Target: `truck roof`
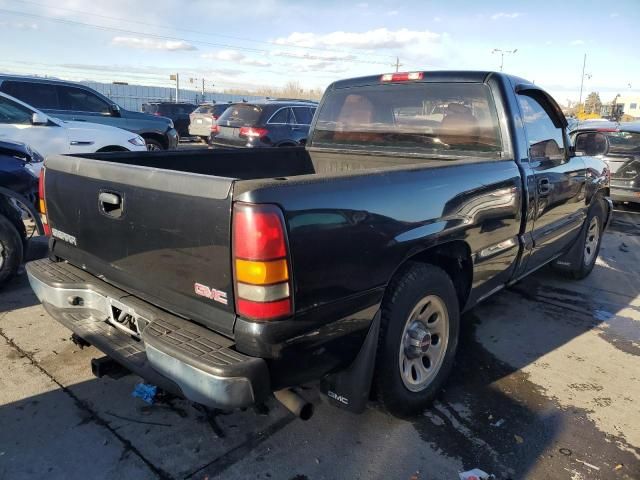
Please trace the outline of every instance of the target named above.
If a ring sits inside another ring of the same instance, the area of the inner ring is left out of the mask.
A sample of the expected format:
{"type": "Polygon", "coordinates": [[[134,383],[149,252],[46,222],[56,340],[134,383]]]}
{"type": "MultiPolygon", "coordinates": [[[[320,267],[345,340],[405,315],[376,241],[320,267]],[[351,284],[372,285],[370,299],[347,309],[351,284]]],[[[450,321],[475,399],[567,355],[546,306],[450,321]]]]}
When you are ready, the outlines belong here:
{"type": "MultiPolygon", "coordinates": [[[[416,80],[408,80],[411,82],[421,82],[425,83],[438,82],[469,83],[484,83],[488,77],[494,75],[513,78],[515,84],[530,84],[531,82],[521,78],[499,72],[489,71],[425,71],[417,70],[412,72],[422,73],[422,79],[416,80]]],[[[381,83],[381,78],[385,73],[380,74],[341,80],[332,83],[329,87],[337,89],[344,88],[376,84],[381,83]]]]}

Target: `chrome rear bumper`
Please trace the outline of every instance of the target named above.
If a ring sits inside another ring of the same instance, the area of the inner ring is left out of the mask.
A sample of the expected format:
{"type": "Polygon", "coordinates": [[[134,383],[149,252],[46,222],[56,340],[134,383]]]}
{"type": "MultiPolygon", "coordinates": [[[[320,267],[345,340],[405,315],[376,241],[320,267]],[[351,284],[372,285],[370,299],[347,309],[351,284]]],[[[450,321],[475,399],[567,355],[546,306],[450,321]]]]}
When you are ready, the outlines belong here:
{"type": "Polygon", "coordinates": [[[122,365],[150,382],[198,403],[217,408],[245,407],[264,400],[271,393],[266,363],[263,359],[247,356],[236,351],[232,340],[155,307],[116,288],[83,270],[64,262],[58,263],[45,259],[28,263],[26,267],[30,283],[35,293],[52,317],[122,365]],[[114,311],[124,312],[138,329],[139,337],[129,330],[120,328],[114,322],[114,311]]]}

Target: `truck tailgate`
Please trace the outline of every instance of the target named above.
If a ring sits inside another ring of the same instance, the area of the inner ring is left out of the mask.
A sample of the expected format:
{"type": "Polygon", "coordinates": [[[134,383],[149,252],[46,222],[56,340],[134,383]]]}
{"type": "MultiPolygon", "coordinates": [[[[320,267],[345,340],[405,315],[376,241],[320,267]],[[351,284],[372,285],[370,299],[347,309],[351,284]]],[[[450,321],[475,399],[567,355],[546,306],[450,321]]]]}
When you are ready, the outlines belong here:
{"type": "Polygon", "coordinates": [[[45,191],[48,220],[56,240],[53,247],[54,254],[136,296],[223,333],[232,335],[234,319],[230,248],[231,190],[234,179],[142,166],[131,165],[74,157],[53,156],[46,160],[45,191]]]}

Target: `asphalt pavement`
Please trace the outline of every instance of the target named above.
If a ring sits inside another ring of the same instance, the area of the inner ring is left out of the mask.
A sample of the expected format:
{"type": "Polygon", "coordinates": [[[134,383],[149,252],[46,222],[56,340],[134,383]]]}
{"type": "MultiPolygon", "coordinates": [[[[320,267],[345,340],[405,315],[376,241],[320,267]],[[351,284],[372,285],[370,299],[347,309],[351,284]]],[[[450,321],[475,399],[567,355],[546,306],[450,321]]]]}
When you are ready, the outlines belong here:
{"type": "MultiPolygon", "coordinates": [[[[384,414],[373,400],[364,414],[355,415],[326,406],[312,389],[304,392],[317,402],[316,415],[306,423],[296,419],[273,400],[265,409],[230,412],[206,411],[181,399],[167,398],[151,406],[130,395],[140,379],[134,376],[97,379],[91,375],[90,360],[102,355],[91,347],[82,349],[71,342],[69,332],[46,314],[31,291],[23,273],[0,294],[0,479],[150,478],[171,479],[269,479],[300,480],[331,479],[457,479],[459,472],[477,467],[502,479],[640,479],[640,213],[640,209],[627,208],[616,212],[614,223],[604,238],[601,255],[590,278],[577,282],[561,279],[547,268],[493,297],[465,315],[456,367],[442,394],[432,407],[413,420],[400,420],[384,414]]],[[[36,238],[31,257],[43,256],[46,243],[36,238]]]]}

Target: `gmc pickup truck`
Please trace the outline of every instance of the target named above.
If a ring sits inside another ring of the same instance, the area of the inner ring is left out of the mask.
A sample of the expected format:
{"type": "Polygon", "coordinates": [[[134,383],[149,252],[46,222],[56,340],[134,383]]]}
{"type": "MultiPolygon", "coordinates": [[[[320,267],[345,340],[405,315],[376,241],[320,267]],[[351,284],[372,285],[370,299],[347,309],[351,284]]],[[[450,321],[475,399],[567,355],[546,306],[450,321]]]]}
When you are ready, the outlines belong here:
{"type": "Polygon", "coordinates": [[[427,71],[378,75],[335,82],[326,91],[315,116],[307,147],[54,156],[47,159],[41,184],[45,226],[51,232],[49,257],[26,265],[31,285],[47,311],[57,320],[119,364],[161,388],[206,406],[229,409],[263,402],[273,394],[302,418],[309,418],[313,408],[296,393],[296,387],[316,383],[333,405],[359,413],[373,391],[389,413],[402,416],[421,412],[436,395],[453,366],[462,312],[548,263],[571,278],[581,279],[593,270],[603,233],[611,217],[608,168],[598,155],[606,154],[608,139],[598,131],[576,135],[579,151],[568,141],[566,120],[556,102],[543,90],[526,80],[496,72],[427,71]]]}

